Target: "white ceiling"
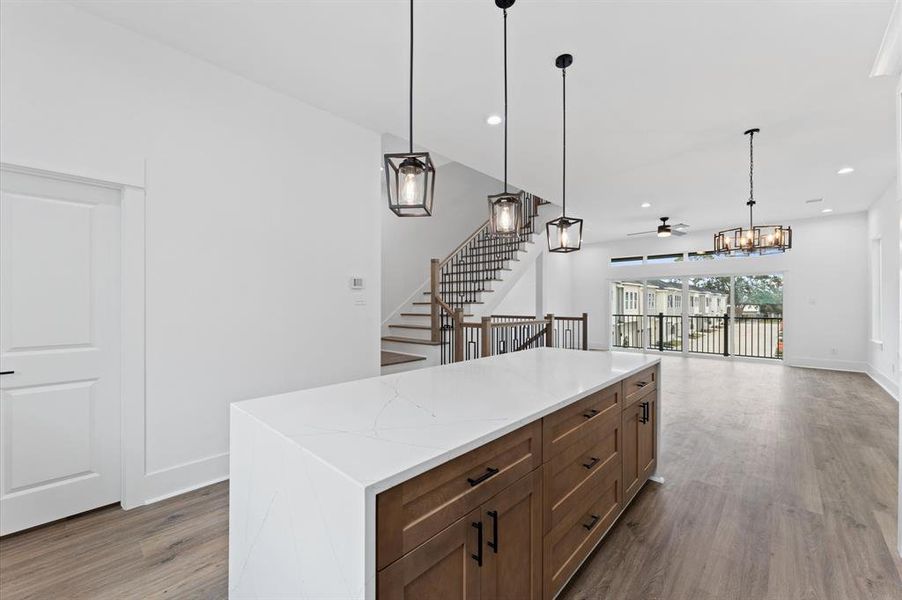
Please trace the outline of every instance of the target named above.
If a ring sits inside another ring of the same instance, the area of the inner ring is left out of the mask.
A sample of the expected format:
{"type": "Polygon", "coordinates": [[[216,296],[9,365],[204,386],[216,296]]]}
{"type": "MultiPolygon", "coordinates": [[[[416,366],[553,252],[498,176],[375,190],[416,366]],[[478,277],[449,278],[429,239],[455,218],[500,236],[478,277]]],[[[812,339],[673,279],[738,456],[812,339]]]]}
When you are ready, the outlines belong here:
{"type": "MultiPolygon", "coordinates": [[[[509,12],[510,68],[510,181],[557,203],[560,197],[560,76],[552,61],[562,51],[575,55],[568,73],[568,210],[586,219],[587,240],[619,239],[630,231],[651,229],[664,214],[701,230],[737,225],[745,221],[747,192],[747,127],[761,127],[756,143],[756,194],[760,222],[818,216],[823,206],[838,213],[863,210],[891,183],[895,170],[894,80],[868,77],[892,9],[892,0],[872,1],[519,1],[509,12]],[[837,168],[853,165],[855,174],[838,177],[837,168]],[[806,200],[823,197],[823,204],[805,204],[806,200]]],[[[405,0],[247,2],[81,0],[74,3],[95,14],[379,132],[406,137],[408,13],[405,0]]],[[[485,116],[502,111],[500,12],[491,0],[417,0],[415,140],[419,144],[498,178],[502,172],[502,128],[486,126],[485,116]]]]}

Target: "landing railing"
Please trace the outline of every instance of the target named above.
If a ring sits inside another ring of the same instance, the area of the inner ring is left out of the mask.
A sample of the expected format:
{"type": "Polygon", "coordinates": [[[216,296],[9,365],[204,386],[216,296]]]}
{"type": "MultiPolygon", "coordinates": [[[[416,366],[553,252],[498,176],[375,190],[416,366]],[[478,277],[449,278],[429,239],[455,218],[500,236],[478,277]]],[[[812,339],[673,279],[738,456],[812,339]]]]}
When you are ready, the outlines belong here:
{"type": "Polygon", "coordinates": [[[466,322],[459,308],[451,310],[447,303],[441,302],[443,324],[441,330],[442,364],[478,358],[541,347],[553,347],[588,350],[587,329],[587,314],[577,317],[562,317],[549,314],[542,319],[531,315],[495,315],[481,318],[479,322],[466,322]]]}
{"type": "MultiPolygon", "coordinates": [[[[718,315],[688,315],[685,320],[688,341],[686,350],[690,353],[779,359],[783,359],[783,317],[732,317],[728,314],[718,315]]],[[[662,351],[682,351],[684,319],[681,315],[666,315],[660,313],[655,315],[612,314],[612,346],[622,348],[644,348],[662,351]]]]}

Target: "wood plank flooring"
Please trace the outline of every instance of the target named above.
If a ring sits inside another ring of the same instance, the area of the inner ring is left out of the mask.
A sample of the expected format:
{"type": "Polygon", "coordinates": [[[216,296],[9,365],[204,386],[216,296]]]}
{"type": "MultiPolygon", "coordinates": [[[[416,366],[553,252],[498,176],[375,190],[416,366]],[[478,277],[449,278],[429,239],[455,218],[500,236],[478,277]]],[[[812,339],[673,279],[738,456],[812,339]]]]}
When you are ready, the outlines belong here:
{"type": "Polygon", "coordinates": [[[382,367],[419,361],[427,359],[425,357],[382,350],[381,353],[381,365],[382,367]]]}
{"type": "MultiPolygon", "coordinates": [[[[664,485],[649,482],[559,598],[567,600],[625,599],[722,600],[728,599],[813,600],[902,599],[902,562],[895,555],[898,405],[865,375],[785,368],[780,365],[666,357],[663,366],[662,440],[659,473],[667,479],[664,485]]],[[[227,598],[227,483],[128,512],[110,507],[0,539],[0,596],[3,600],[83,598],[227,598]]]]}

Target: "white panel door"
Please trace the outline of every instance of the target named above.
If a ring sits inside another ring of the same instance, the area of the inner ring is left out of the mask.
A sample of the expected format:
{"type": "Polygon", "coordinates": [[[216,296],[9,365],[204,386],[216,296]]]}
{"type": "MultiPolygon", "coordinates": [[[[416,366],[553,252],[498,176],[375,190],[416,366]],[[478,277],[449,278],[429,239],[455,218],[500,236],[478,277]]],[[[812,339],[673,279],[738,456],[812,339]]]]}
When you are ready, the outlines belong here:
{"type": "Polygon", "coordinates": [[[120,445],[120,190],[4,169],[0,171],[0,373],[0,452],[0,536],[121,500],[120,445]]]}

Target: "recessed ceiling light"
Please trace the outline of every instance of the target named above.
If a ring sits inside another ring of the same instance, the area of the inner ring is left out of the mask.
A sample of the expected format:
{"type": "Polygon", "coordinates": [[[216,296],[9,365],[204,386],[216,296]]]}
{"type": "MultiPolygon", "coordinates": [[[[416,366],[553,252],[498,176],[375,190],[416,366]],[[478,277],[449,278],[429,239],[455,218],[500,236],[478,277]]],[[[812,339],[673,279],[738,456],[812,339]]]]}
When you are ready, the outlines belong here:
{"type": "Polygon", "coordinates": [[[492,114],[486,118],[486,123],[489,125],[496,125],[501,124],[503,120],[501,116],[492,114]]]}
{"type": "Polygon", "coordinates": [[[832,213],[834,209],[830,208],[823,208],[821,212],[825,214],[832,213]]]}
{"type": "Polygon", "coordinates": [[[640,205],[642,209],[643,208],[650,208],[651,206],[652,205],[648,202],[644,202],[640,205]]]}
{"type": "Polygon", "coordinates": [[[846,175],[851,173],[854,172],[854,168],[849,166],[847,166],[839,169],[837,172],[838,175],[846,175]]]}

